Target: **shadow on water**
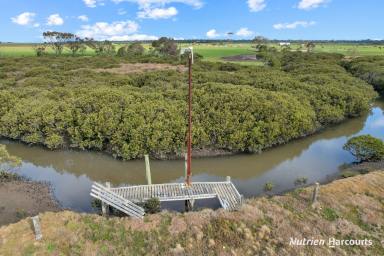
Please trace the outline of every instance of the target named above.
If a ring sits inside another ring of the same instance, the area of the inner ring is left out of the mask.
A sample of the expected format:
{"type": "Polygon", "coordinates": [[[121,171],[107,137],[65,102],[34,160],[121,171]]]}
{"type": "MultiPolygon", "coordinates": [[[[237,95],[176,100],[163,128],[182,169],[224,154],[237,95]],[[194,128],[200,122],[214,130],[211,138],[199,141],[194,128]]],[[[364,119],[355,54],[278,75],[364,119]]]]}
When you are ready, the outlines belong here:
{"type": "MultiPolygon", "coordinates": [[[[260,154],[246,154],[213,158],[193,159],[193,181],[217,181],[224,180],[226,176],[231,176],[240,193],[248,197],[263,193],[264,184],[271,181],[274,185],[273,193],[278,193],[295,187],[295,180],[299,177],[306,177],[309,183],[317,181],[324,182],[338,174],[338,167],[343,164],[353,162],[352,157],[341,148],[349,137],[358,134],[369,134],[384,139],[384,101],[377,101],[370,112],[360,117],[326,129],[319,133],[266,151],[260,154]]],[[[64,207],[80,211],[92,211],[89,195],[90,187],[93,181],[103,182],[110,181],[113,185],[132,184],[145,184],[145,166],[143,160],[125,161],[120,161],[101,153],[70,151],[52,151],[39,147],[33,147],[20,143],[2,139],[1,143],[6,144],[9,152],[21,158],[24,162],[17,172],[34,180],[40,180],[49,181],[53,186],[55,195],[64,207]]],[[[180,160],[164,161],[151,160],[152,181],[156,183],[175,182],[183,182],[184,166],[184,161],[180,160]]],[[[206,205],[203,201],[201,207],[206,205]]]]}

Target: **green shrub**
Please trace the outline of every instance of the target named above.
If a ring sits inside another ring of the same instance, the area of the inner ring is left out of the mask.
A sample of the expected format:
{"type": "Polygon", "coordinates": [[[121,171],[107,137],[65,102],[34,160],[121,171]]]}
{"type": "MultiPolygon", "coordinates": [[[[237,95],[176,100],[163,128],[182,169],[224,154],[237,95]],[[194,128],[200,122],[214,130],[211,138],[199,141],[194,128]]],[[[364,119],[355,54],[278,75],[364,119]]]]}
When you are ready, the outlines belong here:
{"type": "Polygon", "coordinates": [[[323,218],[329,221],[333,221],[339,218],[338,214],[337,213],[334,209],[327,207],[323,209],[322,214],[323,218]]]}
{"type": "Polygon", "coordinates": [[[144,203],[144,209],[146,213],[152,214],[160,212],[161,210],[160,202],[158,198],[152,198],[148,200],[144,203]]]}
{"type": "Polygon", "coordinates": [[[348,141],[343,147],[343,149],[348,151],[355,157],[358,162],[369,161],[379,161],[384,159],[384,143],[382,140],[375,138],[370,135],[363,135],[355,137],[348,140],[348,141]]]}
{"type": "Polygon", "coordinates": [[[5,171],[1,171],[0,169],[0,182],[6,182],[18,180],[22,179],[22,177],[14,173],[12,173],[5,171]]]}
{"type": "Polygon", "coordinates": [[[45,143],[46,146],[51,149],[55,149],[60,147],[64,145],[64,141],[62,137],[63,136],[61,136],[57,134],[53,134],[48,136],[47,137],[44,143],[45,143]]]}
{"type": "Polygon", "coordinates": [[[0,144],[0,166],[4,167],[2,166],[4,165],[10,168],[13,168],[19,166],[21,163],[21,159],[15,156],[10,155],[6,149],[5,145],[0,144]]]}
{"type": "Polygon", "coordinates": [[[136,42],[122,47],[117,51],[117,56],[122,57],[134,57],[141,56],[143,55],[145,50],[143,46],[139,43],[136,42]]]}
{"type": "Polygon", "coordinates": [[[274,186],[275,185],[271,182],[269,182],[265,184],[264,187],[264,191],[268,192],[273,190],[274,186]]]}
{"type": "Polygon", "coordinates": [[[296,186],[303,185],[307,183],[308,179],[309,178],[304,177],[300,177],[296,179],[294,183],[295,185],[296,186]]]}
{"type": "Polygon", "coordinates": [[[356,58],[350,61],[344,61],[343,64],[346,69],[354,75],[360,78],[373,85],[376,90],[382,95],[384,95],[384,57],[380,56],[370,56],[368,57],[364,57],[356,58]]]}

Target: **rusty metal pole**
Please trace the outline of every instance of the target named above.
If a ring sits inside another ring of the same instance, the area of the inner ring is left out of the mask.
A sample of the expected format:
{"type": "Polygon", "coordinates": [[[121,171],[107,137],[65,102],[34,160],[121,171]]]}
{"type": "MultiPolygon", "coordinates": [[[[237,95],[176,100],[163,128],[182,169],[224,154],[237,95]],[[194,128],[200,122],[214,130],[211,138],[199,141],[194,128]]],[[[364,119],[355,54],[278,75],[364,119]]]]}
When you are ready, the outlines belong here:
{"type": "Polygon", "coordinates": [[[192,145],[192,57],[190,53],[189,58],[189,78],[188,99],[188,125],[187,146],[187,171],[186,184],[189,186],[191,183],[191,165],[192,145]]]}

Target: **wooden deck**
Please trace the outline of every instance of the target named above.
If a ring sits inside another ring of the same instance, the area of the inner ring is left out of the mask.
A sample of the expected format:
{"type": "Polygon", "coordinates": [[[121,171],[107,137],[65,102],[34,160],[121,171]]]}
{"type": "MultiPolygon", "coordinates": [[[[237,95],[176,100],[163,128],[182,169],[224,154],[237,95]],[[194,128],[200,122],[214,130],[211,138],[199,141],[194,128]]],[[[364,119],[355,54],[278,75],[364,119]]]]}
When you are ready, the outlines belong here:
{"type": "Polygon", "coordinates": [[[227,210],[236,210],[242,205],[242,197],[237,190],[231,181],[226,181],[224,182],[194,182],[188,187],[183,183],[157,184],[110,188],[110,190],[125,199],[135,203],[143,202],[151,198],[157,198],[162,202],[168,201],[189,200],[205,199],[214,198],[218,198],[222,207],[227,210]]]}

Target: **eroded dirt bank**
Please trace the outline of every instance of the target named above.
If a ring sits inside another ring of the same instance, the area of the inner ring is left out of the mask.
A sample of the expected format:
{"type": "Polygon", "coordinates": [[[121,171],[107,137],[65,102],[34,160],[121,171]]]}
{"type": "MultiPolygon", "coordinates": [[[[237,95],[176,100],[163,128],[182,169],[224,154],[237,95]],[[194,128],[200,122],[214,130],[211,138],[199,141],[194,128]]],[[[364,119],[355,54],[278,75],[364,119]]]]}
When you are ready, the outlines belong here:
{"type": "Polygon", "coordinates": [[[82,214],[66,211],[65,212],[40,214],[43,238],[39,243],[35,241],[29,218],[0,228],[0,255],[36,254],[41,255],[61,254],[70,255],[383,255],[384,251],[382,240],[384,236],[384,171],[377,171],[371,173],[340,180],[321,186],[318,204],[311,206],[312,187],[299,189],[281,196],[259,198],[248,200],[239,212],[231,212],[206,210],[183,214],[165,212],[158,214],[146,216],[144,220],[137,220],[129,218],[104,218],[97,215],[82,214]],[[291,238],[325,240],[325,245],[294,246],[289,244],[291,238]],[[371,241],[372,245],[336,245],[333,249],[329,245],[329,238],[339,241],[366,240],[371,241]]]}

